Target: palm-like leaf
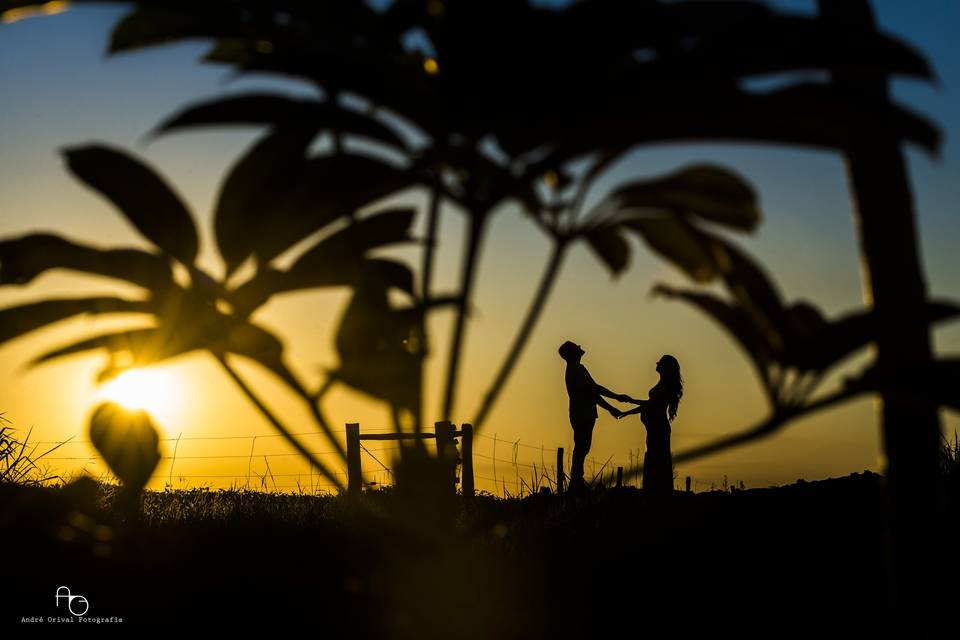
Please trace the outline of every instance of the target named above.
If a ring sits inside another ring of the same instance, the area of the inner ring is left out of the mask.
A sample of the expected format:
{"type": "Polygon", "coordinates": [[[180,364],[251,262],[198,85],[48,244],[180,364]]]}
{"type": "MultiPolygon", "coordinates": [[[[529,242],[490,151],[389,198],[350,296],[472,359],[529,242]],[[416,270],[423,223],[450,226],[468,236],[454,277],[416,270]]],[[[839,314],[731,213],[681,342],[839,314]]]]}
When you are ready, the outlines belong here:
{"type": "Polygon", "coordinates": [[[290,242],[288,231],[281,226],[287,220],[304,216],[305,212],[299,208],[303,203],[294,198],[294,192],[301,183],[306,151],[318,131],[317,127],[308,126],[293,128],[285,127],[272,132],[256,143],[237,163],[229,173],[221,190],[215,213],[214,222],[217,243],[229,276],[269,238],[263,238],[261,234],[284,234],[284,242],[290,242]],[[260,222],[278,218],[279,222],[267,225],[260,222]]]}
{"type": "Polygon", "coordinates": [[[382,260],[371,260],[365,255],[372,249],[386,246],[410,240],[409,230],[414,216],[414,210],[404,209],[378,213],[351,224],[321,240],[308,250],[287,270],[262,269],[253,277],[230,293],[229,300],[239,313],[246,315],[276,294],[309,288],[352,285],[357,282],[363,270],[372,267],[381,276],[389,279],[391,285],[412,293],[412,276],[408,268],[399,263],[382,260]]]}
{"type": "Polygon", "coordinates": [[[127,300],[115,297],[93,297],[91,298],[55,299],[21,305],[0,309],[0,345],[30,332],[44,328],[55,323],[75,316],[84,314],[97,315],[109,313],[151,313],[156,309],[150,301],[127,300]]]}
{"type": "MultiPolygon", "coordinates": [[[[539,9],[520,3],[463,2],[444,6],[442,18],[428,13],[421,2],[400,0],[381,16],[363,5],[333,8],[306,4],[286,7],[289,19],[281,25],[257,3],[207,3],[203,6],[164,7],[144,2],[116,29],[112,50],[126,50],[185,38],[208,37],[220,39],[220,48],[210,59],[242,69],[299,75],[323,86],[369,96],[443,139],[452,130],[474,139],[491,132],[512,155],[584,135],[597,149],[600,131],[623,133],[628,118],[653,132],[664,129],[662,120],[702,131],[691,136],[726,137],[736,121],[745,136],[808,143],[811,136],[833,146],[850,138],[833,125],[838,105],[827,100],[813,112],[784,103],[763,105],[760,98],[738,90],[737,83],[743,77],[797,70],[865,70],[927,78],[932,75],[926,62],[914,50],[887,36],[856,26],[839,27],[819,18],[787,15],[739,2],[632,3],[580,2],[560,11],[539,9]],[[415,28],[426,30],[441,71],[432,77],[423,72],[421,52],[404,50],[403,35],[415,28]],[[745,103],[734,108],[720,90],[745,103]],[[817,127],[833,129],[831,134],[817,135],[817,127]],[[676,119],[670,117],[675,105],[683,108],[676,119]],[[304,39],[303,32],[325,36],[304,39]]],[[[869,122],[851,120],[852,131],[868,135],[875,130],[869,122]]],[[[870,108],[856,110],[869,119],[879,111],[870,108]]],[[[933,141],[924,132],[914,131],[925,145],[933,141]]],[[[667,139],[678,134],[668,125],[667,139]]]]}
{"type": "MultiPolygon", "coordinates": [[[[694,165],[660,178],[631,181],[616,188],[592,208],[581,221],[575,221],[568,235],[582,235],[594,251],[615,275],[619,273],[628,265],[630,248],[623,236],[625,231],[636,232],[653,251],[666,257],[698,282],[706,282],[721,274],[714,253],[720,245],[693,224],[699,220],[740,230],[751,231],[759,224],[760,214],[754,190],[740,177],[728,170],[711,165],[694,165]]],[[[563,221],[548,219],[543,223],[551,227],[563,221]]],[[[610,158],[601,158],[596,164],[604,164],[610,158]]]]}
{"type": "MultiPolygon", "coordinates": [[[[661,284],[654,288],[655,293],[684,301],[694,306],[723,327],[749,356],[772,399],[780,403],[783,379],[774,380],[771,376],[774,367],[781,372],[791,369],[800,374],[812,374],[814,382],[818,381],[832,368],[877,338],[877,311],[870,309],[856,311],[829,321],[814,305],[800,301],[787,308],[782,306],[773,284],[751,260],[739,252],[720,253],[721,258],[728,261],[719,271],[723,272],[724,282],[731,297],[729,301],[710,294],[680,289],[661,284]]],[[[932,302],[925,309],[926,321],[931,324],[960,316],[960,306],[944,302],[932,302]]],[[[815,384],[805,389],[804,400],[814,388],[815,384]]]]}
{"type": "Polygon", "coordinates": [[[368,272],[357,287],[339,325],[335,343],[341,364],[332,376],[338,380],[360,391],[387,402],[399,410],[416,411],[421,390],[422,363],[426,344],[422,329],[421,317],[423,310],[419,307],[396,309],[390,304],[387,294],[389,284],[368,272]]]}
{"type": "Polygon", "coordinates": [[[416,173],[402,171],[384,162],[366,156],[339,154],[310,158],[305,157],[306,149],[322,125],[318,122],[297,129],[281,128],[263,137],[235,166],[225,182],[215,215],[215,228],[219,247],[227,265],[228,276],[249,256],[254,256],[261,267],[303,239],[339,219],[352,216],[357,209],[418,180],[416,173]]]}
{"type": "Polygon", "coordinates": [[[609,197],[619,203],[620,209],[663,210],[672,211],[743,231],[751,231],[757,227],[761,218],[755,192],[745,180],[728,169],[711,165],[693,165],[682,169],[673,174],[655,180],[632,182],[620,187],[612,192],[609,197]]]}
{"type": "Polygon", "coordinates": [[[319,125],[326,129],[365,137],[405,152],[407,146],[406,141],[393,129],[366,115],[333,106],[328,102],[314,100],[296,99],[270,94],[245,94],[192,105],[159,125],[155,131],[156,135],[175,132],[196,127],[214,126],[261,125],[291,127],[307,127],[319,125]]]}
{"type": "Polygon", "coordinates": [[[678,289],[662,284],[654,286],[653,293],[673,299],[680,299],[696,308],[716,322],[728,332],[749,357],[759,377],[768,387],[770,378],[770,366],[776,362],[778,355],[763,332],[752,322],[750,316],[736,306],[717,296],[707,293],[678,289]]]}
{"type": "Polygon", "coordinates": [[[54,269],[66,269],[126,281],[154,292],[161,292],[173,285],[173,274],[168,260],[160,255],[136,249],[120,249],[104,250],[74,243],[52,234],[32,234],[17,238],[0,241],[0,285],[10,284],[25,285],[41,274],[54,269]]]}
{"type": "Polygon", "coordinates": [[[65,150],[65,155],[69,168],[75,176],[113,202],[129,221],[152,243],[185,265],[193,265],[200,245],[191,214],[178,196],[154,171],[125,153],[115,149],[99,145],[65,150]]]}

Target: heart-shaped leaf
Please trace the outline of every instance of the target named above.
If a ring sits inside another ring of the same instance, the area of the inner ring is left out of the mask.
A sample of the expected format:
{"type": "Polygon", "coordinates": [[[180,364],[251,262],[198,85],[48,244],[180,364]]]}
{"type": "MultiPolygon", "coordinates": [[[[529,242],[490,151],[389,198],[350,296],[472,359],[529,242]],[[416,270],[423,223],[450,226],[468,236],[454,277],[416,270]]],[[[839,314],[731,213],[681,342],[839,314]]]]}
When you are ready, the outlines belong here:
{"type": "Polygon", "coordinates": [[[142,411],[129,411],[113,403],[103,403],[96,408],[90,420],[89,428],[90,440],[113,472],[128,490],[139,492],[145,487],[161,458],[159,447],[159,433],[148,414],[142,411]]]}

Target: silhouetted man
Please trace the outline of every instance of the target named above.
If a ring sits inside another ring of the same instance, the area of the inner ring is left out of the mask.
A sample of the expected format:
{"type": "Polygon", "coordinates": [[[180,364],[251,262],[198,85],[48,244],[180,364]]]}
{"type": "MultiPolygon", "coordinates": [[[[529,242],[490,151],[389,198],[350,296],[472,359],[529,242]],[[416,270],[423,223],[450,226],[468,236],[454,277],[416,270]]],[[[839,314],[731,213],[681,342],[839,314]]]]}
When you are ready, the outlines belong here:
{"type": "Polygon", "coordinates": [[[569,398],[569,412],[570,422],[574,432],[574,447],[570,477],[570,489],[575,490],[584,487],[584,462],[592,443],[592,433],[598,414],[596,408],[598,404],[615,417],[619,417],[622,413],[604,400],[602,396],[624,402],[627,397],[623,394],[616,394],[601,386],[595,382],[586,368],[580,361],[585,352],[580,346],[568,340],[559,349],[559,354],[566,362],[565,382],[569,398]]]}

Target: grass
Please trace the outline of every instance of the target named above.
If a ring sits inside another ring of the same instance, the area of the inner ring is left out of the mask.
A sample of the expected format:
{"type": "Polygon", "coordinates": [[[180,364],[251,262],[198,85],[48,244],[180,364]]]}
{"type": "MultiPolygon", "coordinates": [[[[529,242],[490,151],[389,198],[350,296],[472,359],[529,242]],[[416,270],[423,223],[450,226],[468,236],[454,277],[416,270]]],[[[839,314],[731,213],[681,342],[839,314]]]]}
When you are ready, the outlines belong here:
{"type": "Polygon", "coordinates": [[[881,481],[875,474],[742,492],[680,493],[667,505],[652,503],[634,486],[615,491],[598,488],[566,500],[539,492],[550,476],[539,468],[525,485],[532,495],[507,500],[479,493],[470,509],[460,509],[455,526],[438,529],[422,512],[410,518],[408,498],[391,489],[365,492],[357,498],[251,490],[246,488],[145,491],[139,520],[125,524],[111,512],[119,487],[86,479],[88,502],[69,496],[74,488],[0,486],[0,533],[18,553],[11,557],[8,575],[32,575],[21,600],[30,611],[53,580],[71,580],[107,615],[117,611],[149,624],[161,609],[170,611],[168,623],[187,620],[190,615],[227,620],[237,612],[237,598],[251,606],[246,613],[261,621],[270,616],[324,625],[345,622],[355,627],[342,637],[458,638],[567,637],[573,632],[588,638],[603,619],[623,624],[693,607],[699,613],[712,602],[764,609],[787,616],[807,607],[821,615],[861,616],[877,620],[876,607],[884,597],[881,481]],[[726,596],[713,600],[699,596],[720,578],[726,596]]]}
{"type": "Polygon", "coordinates": [[[42,486],[63,482],[63,478],[51,472],[48,465],[43,463],[43,458],[62,446],[65,442],[60,443],[44,451],[38,453],[38,444],[30,444],[32,428],[28,430],[22,440],[17,437],[16,432],[11,422],[4,414],[0,414],[0,483],[12,483],[31,486],[42,486]]]}
{"type": "Polygon", "coordinates": [[[940,469],[941,475],[945,478],[948,483],[960,483],[960,433],[955,431],[952,444],[949,438],[942,436],[940,452],[940,469]]]}

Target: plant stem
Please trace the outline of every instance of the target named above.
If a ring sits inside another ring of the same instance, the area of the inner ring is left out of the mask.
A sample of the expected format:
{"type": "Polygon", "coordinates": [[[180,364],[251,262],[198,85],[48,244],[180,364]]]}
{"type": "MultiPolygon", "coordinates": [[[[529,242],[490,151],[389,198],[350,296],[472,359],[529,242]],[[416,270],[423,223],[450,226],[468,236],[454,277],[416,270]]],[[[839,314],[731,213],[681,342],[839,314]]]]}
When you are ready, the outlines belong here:
{"type": "Polygon", "coordinates": [[[559,274],[569,243],[566,238],[555,238],[549,261],[543,274],[535,297],[527,311],[525,318],[513,342],[512,346],[493,383],[484,398],[483,403],[472,423],[475,432],[478,431],[489,413],[510,376],[545,307],[546,302],[559,274]]]}
{"type": "Polygon", "coordinates": [[[420,291],[421,300],[424,307],[428,306],[430,299],[429,293],[433,270],[440,214],[441,199],[442,195],[438,187],[433,187],[429,206],[427,227],[422,265],[422,277],[420,291]]]}
{"type": "Polygon", "coordinates": [[[443,419],[449,421],[455,399],[455,395],[466,322],[466,316],[471,303],[479,252],[482,241],[487,219],[487,211],[471,212],[471,223],[468,232],[465,260],[461,277],[460,290],[460,300],[450,347],[445,393],[442,413],[443,419]]]}
{"type": "MultiPolygon", "coordinates": [[[[431,302],[430,289],[436,252],[437,236],[439,225],[441,201],[442,194],[439,185],[433,185],[428,213],[428,219],[424,253],[422,263],[422,279],[420,289],[421,305],[420,328],[420,335],[424,343],[422,347],[424,356],[429,348],[427,341],[426,319],[427,311],[431,302]]],[[[423,393],[422,360],[421,363],[421,386],[414,421],[415,432],[420,433],[423,428],[423,393]]]]}
{"type": "Polygon", "coordinates": [[[296,439],[293,435],[266,406],[249,387],[236,371],[229,365],[224,356],[217,354],[216,358],[223,368],[260,412],[271,424],[300,454],[304,456],[313,467],[335,485],[339,491],[344,491],[344,487],[332,472],[296,439]]]}
{"type": "Polygon", "coordinates": [[[328,422],[320,409],[320,404],[325,393],[332,386],[333,382],[328,378],[321,387],[315,396],[311,396],[298,382],[298,392],[310,408],[311,413],[318,425],[336,449],[342,460],[347,460],[345,448],[335,436],[328,422]]]}

